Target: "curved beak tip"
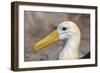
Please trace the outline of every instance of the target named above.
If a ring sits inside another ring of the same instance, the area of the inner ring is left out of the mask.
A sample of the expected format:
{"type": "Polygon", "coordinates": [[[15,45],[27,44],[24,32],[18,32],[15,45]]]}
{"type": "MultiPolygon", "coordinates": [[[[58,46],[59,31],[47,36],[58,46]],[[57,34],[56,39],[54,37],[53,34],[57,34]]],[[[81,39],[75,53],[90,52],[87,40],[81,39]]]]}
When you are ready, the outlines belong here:
{"type": "Polygon", "coordinates": [[[39,49],[34,46],[32,46],[32,49],[35,54],[38,50],[39,49]]]}

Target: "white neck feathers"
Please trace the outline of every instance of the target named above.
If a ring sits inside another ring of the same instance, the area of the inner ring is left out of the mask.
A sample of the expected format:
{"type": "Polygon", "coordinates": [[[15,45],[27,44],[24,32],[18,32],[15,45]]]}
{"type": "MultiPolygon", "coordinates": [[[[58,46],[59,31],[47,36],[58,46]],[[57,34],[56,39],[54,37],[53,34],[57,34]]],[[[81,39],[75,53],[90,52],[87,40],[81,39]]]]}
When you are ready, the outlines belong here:
{"type": "Polygon", "coordinates": [[[78,59],[79,58],[79,54],[78,50],[79,52],[78,48],[79,50],[80,38],[80,31],[78,31],[77,35],[75,35],[67,40],[65,43],[65,45],[59,56],[60,61],[61,60],[68,59],[78,59]]]}

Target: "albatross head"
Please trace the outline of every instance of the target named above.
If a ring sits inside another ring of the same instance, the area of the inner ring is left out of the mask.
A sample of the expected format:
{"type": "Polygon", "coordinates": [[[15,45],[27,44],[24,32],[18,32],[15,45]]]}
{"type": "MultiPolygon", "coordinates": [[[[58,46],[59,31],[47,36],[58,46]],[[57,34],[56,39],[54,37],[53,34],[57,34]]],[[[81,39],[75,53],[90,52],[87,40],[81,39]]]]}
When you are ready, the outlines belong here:
{"type": "Polygon", "coordinates": [[[66,22],[62,22],[62,23],[58,25],[57,31],[58,29],[59,39],[69,39],[75,36],[80,35],[80,31],[76,24],[74,22],[70,21],[64,21],[66,22]]]}
{"type": "Polygon", "coordinates": [[[62,40],[69,39],[75,36],[79,36],[80,35],[80,31],[76,24],[74,22],[70,21],[65,21],[61,23],[60,23],[57,28],[57,29],[52,32],[51,33],[51,34],[46,37],[32,46],[33,52],[36,52],[41,49],[48,46],[53,43],[57,41],[58,40],[62,40]]]}

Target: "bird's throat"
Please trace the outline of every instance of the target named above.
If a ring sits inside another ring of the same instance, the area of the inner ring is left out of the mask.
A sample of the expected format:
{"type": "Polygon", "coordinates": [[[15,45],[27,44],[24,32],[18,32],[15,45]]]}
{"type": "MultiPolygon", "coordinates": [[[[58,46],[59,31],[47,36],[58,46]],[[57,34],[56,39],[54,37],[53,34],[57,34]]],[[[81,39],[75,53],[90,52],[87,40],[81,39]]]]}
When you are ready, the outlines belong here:
{"type": "Polygon", "coordinates": [[[75,36],[68,39],[65,43],[65,45],[59,56],[60,61],[61,60],[68,59],[78,59],[79,58],[79,54],[78,50],[79,52],[80,39],[80,35],[76,36],[75,36]]]}

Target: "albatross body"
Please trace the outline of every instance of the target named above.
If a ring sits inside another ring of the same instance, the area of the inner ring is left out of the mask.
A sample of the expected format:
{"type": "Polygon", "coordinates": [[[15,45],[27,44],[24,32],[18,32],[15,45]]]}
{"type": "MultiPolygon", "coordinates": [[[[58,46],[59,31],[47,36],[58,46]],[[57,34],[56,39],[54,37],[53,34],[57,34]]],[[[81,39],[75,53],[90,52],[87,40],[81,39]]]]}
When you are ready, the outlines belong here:
{"type": "Polygon", "coordinates": [[[59,56],[59,60],[63,60],[74,59],[78,59],[79,57],[79,48],[81,35],[80,37],[80,31],[78,27],[74,22],[70,21],[65,21],[61,23],[60,23],[57,28],[57,29],[52,32],[51,33],[51,34],[46,37],[35,44],[34,44],[32,48],[33,48],[33,52],[36,52],[41,49],[50,45],[51,44],[52,44],[59,40],[68,40],[64,42],[66,43],[65,44],[63,49],[60,53],[59,56]]]}

